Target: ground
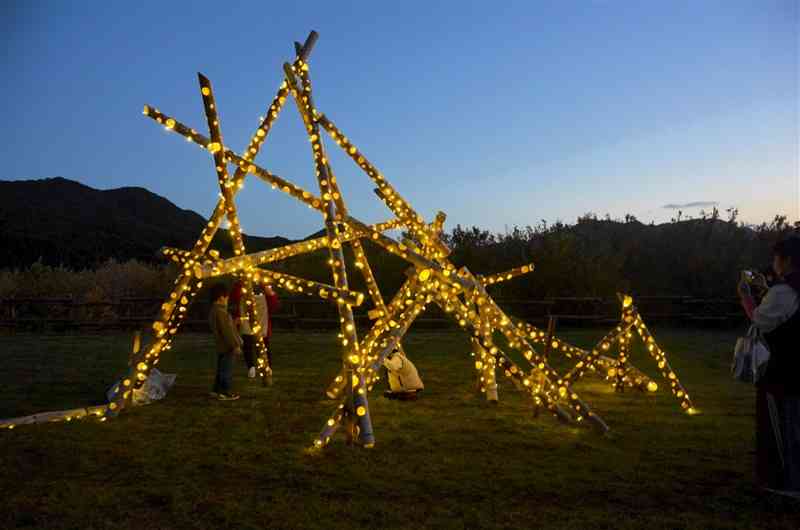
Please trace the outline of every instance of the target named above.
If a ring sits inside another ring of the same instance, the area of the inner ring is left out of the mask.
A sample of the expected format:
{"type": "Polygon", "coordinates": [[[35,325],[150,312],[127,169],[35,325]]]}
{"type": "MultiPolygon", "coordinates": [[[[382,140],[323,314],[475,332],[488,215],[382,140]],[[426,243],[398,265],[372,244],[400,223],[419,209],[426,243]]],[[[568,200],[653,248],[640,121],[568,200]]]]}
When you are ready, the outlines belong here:
{"type": "MultiPolygon", "coordinates": [[[[164,401],[132,410],[105,424],[90,421],[29,426],[0,432],[0,491],[5,509],[0,510],[0,527],[95,528],[540,528],[799,528],[800,504],[763,495],[752,484],[753,390],[728,376],[734,333],[714,330],[655,328],[654,332],[703,415],[686,416],[667,392],[614,394],[606,384],[590,376],[576,388],[613,429],[603,437],[589,429],[566,426],[545,415],[534,419],[527,401],[507,381],[501,381],[499,406],[492,407],[475,394],[468,340],[456,331],[410,333],[405,343],[427,386],[419,402],[395,402],[379,397],[384,387],[378,386],[370,402],[377,444],[372,451],[349,447],[339,437],[320,455],[305,453],[333,406],[322,394],[341,362],[332,333],[278,333],[274,340],[275,386],[266,388],[245,379],[242,365],[236,373],[240,402],[217,402],[206,397],[213,377],[213,349],[208,334],[182,334],[158,367],[179,374],[174,388],[164,401]]],[[[0,418],[97,403],[125,366],[130,339],[127,335],[0,335],[0,418]]],[[[563,335],[579,345],[589,345],[605,333],[601,329],[566,330],[563,335]]],[[[657,374],[652,362],[637,352],[633,361],[647,373],[657,374]]]]}

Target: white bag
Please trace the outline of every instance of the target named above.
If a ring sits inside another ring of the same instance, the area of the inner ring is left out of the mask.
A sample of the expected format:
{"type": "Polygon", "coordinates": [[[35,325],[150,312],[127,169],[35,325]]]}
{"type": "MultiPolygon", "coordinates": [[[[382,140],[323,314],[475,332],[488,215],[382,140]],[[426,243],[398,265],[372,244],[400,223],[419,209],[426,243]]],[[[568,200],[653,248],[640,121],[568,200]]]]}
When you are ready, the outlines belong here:
{"type": "MultiPolygon", "coordinates": [[[[135,405],[144,405],[164,398],[176,379],[176,374],[165,374],[154,368],[150,372],[149,377],[141,387],[133,391],[132,402],[135,405]]],[[[118,381],[107,391],[107,398],[111,400],[120,382],[118,381]]]]}
{"type": "Polygon", "coordinates": [[[738,339],[734,351],[734,357],[731,371],[735,379],[753,384],[759,381],[764,374],[770,357],[770,353],[758,329],[752,324],[747,335],[738,339]]]}

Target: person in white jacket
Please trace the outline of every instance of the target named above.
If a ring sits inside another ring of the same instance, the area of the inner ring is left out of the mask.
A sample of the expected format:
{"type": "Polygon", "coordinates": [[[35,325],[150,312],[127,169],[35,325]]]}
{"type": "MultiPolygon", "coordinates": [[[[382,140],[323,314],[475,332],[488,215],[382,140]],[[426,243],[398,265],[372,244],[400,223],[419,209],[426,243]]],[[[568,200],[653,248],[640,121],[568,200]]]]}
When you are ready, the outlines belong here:
{"type": "Polygon", "coordinates": [[[395,349],[391,354],[384,359],[383,364],[387,370],[390,389],[386,391],[384,395],[390,399],[413,400],[417,398],[418,393],[424,389],[424,385],[415,366],[399,349],[395,349]]]}
{"type": "Polygon", "coordinates": [[[753,325],[760,333],[770,352],[770,357],[764,374],[756,385],[756,475],[758,484],[770,492],[800,498],[800,352],[797,347],[800,343],[800,237],[787,237],[776,244],[773,250],[773,268],[777,279],[757,306],[746,281],[740,281],[739,290],[742,304],[753,325]]]}

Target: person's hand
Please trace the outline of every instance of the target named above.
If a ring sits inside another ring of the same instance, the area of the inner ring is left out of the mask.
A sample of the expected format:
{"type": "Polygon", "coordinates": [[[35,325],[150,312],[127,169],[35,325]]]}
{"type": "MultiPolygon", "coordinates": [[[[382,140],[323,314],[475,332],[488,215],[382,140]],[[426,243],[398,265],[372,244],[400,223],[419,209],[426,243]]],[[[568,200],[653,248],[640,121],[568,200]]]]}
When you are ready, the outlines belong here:
{"type": "Polygon", "coordinates": [[[267,296],[273,296],[276,294],[275,293],[270,285],[265,285],[264,287],[264,291],[267,296]]]}
{"type": "Polygon", "coordinates": [[[233,356],[237,357],[241,357],[242,355],[242,349],[239,347],[238,347],[233,350],[233,356]]]}

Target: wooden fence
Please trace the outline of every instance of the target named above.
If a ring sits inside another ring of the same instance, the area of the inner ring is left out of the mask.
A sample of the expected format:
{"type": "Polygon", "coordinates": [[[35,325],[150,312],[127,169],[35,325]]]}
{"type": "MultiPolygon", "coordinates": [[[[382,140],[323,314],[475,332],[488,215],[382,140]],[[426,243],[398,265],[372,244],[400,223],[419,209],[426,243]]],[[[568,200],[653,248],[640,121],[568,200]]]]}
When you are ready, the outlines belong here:
{"type": "MultiPolygon", "coordinates": [[[[127,330],[146,328],[152,323],[163,300],[159,298],[127,298],[106,302],[79,302],[69,298],[45,299],[0,299],[0,329],[16,331],[83,331],[127,330]]],[[[647,322],[669,322],[674,324],[732,326],[744,324],[744,315],[736,298],[708,299],[674,296],[644,296],[636,298],[637,307],[647,322]]],[[[508,299],[497,299],[498,304],[510,315],[535,323],[545,322],[551,316],[556,317],[561,324],[579,325],[606,324],[618,321],[620,308],[617,299],[582,297],[561,297],[542,300],[508,299]]],[[[287,329],[325,329],[338,327],[337,313],[332,305],[324,301],[307,298],[282,298],[280,309],[273,316],[273,327],[287,329]]],[[[200,299],[191,306],[185,325],[189,330],[206,330],[209,302],[200,299]]],[[[414,323],[418,327],[435,328],[452,326],[451,320],[436,307],[432,306],[414,323]]],[[[355,308],[356,322],[365,327],[369,322],[365,308],[355,308]]]]}

